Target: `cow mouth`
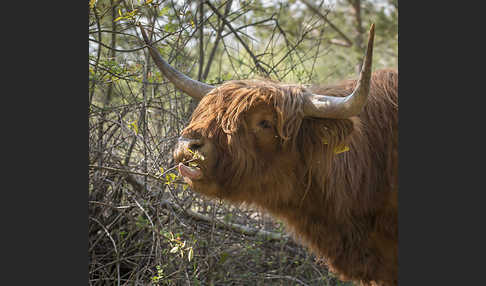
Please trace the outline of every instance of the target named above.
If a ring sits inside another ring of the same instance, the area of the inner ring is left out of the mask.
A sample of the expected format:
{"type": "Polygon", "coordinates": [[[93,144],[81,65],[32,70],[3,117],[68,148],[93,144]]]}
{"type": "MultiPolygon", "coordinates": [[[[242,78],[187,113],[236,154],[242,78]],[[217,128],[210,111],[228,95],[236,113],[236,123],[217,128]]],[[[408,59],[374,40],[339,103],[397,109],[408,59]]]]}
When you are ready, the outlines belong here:
{"type": "Polygon", "coordinates": [[[183,162],[179,163],[178,168],[179,172],[183,177],[188,178],[192,180],[197,180],[202,178],[203,174],[200,168],[198,167],[185,165],[183,162]]]}

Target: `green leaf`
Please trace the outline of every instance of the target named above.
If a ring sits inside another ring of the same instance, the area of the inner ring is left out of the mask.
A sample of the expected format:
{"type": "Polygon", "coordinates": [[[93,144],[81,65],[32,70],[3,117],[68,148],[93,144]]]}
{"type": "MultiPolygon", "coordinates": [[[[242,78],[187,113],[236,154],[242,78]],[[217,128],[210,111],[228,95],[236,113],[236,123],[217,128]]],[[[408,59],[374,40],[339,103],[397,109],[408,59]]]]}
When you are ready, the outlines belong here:
{"type": "Polygon", "coordinates": [[[132,10],[134,11],[128,12],[128,18],[132,18],[136,13],[138,11],[138,7],[137,9],[132,10]]]}
{"type": "Polygon", "coordinates": [[[189,263],[192,259],[194,254],[193,252],[193,248],[191,247],[189,248],[188,257],[188,258],[189,263]]]}
{"type": "Polygon", "coordinates": [[[167,14],[169,12],[170,8],[167,6],[163,8],[162,8],[159,13],[159,16],[163,16],[167,14]]]}
{"type": "Polygon", "coordinates": [[[134,121],[130,123],[130,127],[133,129],[136,134],[138,134],[138,128],[137,121],[134,121]]]}
{"type": "Polygon", "coordinates": [[[177,24],[169,23],[165,25],[164,28],[165,31],[170,33],[175,32],[178,26],[177,24]]]}
{"type": "Polygon", "coordinates": [[[349,147],[345,145],[340,145],[342,146],[338,146],[334,148],[334,150],[335,154],[339,154],[344,152],[349,151],[349,147]]]}
{"type": "Polygon", "coordinates": [[[219,264],[220,262],[220,264],[224,264],[224,262],[228,259],[229,255],[227,252],[222,252],[220,256],[219,264]]]}
{"type": "Polygon", "coordinates": [[[178,247],[177,245],[173,247],[170,251],[170,253],[176,253],[179,249],[179,245],[178,247]]]}

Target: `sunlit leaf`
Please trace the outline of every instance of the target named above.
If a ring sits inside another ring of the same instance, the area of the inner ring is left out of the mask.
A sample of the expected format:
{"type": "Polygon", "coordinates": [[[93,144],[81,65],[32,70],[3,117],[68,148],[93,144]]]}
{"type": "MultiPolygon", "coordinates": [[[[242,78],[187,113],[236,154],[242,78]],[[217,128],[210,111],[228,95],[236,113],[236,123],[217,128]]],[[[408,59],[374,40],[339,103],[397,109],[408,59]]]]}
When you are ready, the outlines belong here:
{"type": "Polygon", "coordinates": [[[167,6],[163,8],[162,8],[159,13],[159,16],[163,16],[167,14],[169,12],[170,8],[167,6]]]}
{"type": "Polygon", "coordinates": [[[137,121],[132,121],[134,122],[130,123],[131,128],[133,129],[136,134],[138,134],[138,128],[137,121]]]}
{"type": "Polygon", "coordinates": [[[194,254],[193,252],[193,248],[191,247],[189,248],[188,257],[188,258],[189,263],[192,259],[194,254]]]}
{"type": "Polygon", "coordinates": [[[179,250],[179,246],[177,246],[173,247],[170,251],[170,253],[175,253],[179,250]]]}
{"type": "Polygon", "coordinates": [[[339,154],[344,152],[349,151],[349,147],[345,145],[341,145],[343,146],[338,146],[334,148],[334,150],[335,154],[339,154]]]}

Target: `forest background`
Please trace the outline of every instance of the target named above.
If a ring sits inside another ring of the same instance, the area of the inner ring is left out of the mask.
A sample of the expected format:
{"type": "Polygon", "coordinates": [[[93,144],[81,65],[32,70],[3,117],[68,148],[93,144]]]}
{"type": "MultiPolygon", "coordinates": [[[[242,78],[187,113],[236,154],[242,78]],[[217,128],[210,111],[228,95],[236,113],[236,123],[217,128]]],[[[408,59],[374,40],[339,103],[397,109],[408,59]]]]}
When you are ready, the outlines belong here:
{"type": "Polygon", "coordinates": [[[134,0],[89,0],[89,94],[88,117],[89,130],[88,257],[89,285],[353,285],[338,280],[308,252],[286,233],[282,223],[249,206],[234,207],[218,201],[210,201],[192,192],[179,177],[172,158],[172,151],[182,128],[186,125],[197,102],[174,88],[155,67],[142,40],[138,24],[152,32],[152,41],[170,64],[193,78],[215,85],[231,79],[268,78],[288,83],[331,83],[348,78],[357,78],[370,25],[376,23],[373,68],[398,68],[398,0],[277,1],[241,0],[202,1],[134,0]]]}

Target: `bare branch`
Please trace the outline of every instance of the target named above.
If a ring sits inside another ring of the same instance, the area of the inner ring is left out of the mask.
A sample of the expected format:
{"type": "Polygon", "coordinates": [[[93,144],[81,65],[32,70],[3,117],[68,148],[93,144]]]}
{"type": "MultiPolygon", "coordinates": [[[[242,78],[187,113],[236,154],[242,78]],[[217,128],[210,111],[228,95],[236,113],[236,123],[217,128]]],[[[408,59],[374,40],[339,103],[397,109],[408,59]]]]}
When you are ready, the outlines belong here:
{"type": "Polygon", "coordinates": [[[255,65],[259,71],[264,73],[268,77],[269,73],[265,68],[261,66],[260,62],[257,57],[253,54],[248,46],[241,38],[238,34],[238,33],[232,26],[230,22],[228,22],[224,16],[220,14],[218,10],[208,1],[206,1],[206,3],[213,11],[233,33],[234,35],[242,45],[245,49],[252,59],[255,65]]]}
{"type": "Polygon", "coordinates": [[[321,13],[318,8],[317,8],[313,5],[307,0],[301,0],[308,8],[319,16],[324,20],[324,22],[328,23],[330,27],[336,31],[343,39],[347,44],[348,45],[345,46],[350,47],[353,45],[353,42],[336,26],[329,20],[328,21],[327,16],[321,13]]]}
{"type": "MultiPolygon", "coordinates": [[[[203,74],[201,78],[201,80],[203,80],[207,79],[216,51],[220,41],[222,37],[222,33],[224,29],[224,25],[225,24],[221,23],[217,31],[216,37],[213,48],[212,49],[203,74]]],[[[225,18],[227,17],[229,13],[231,8],[232,0],[228,0],[228,1],[225,7],[225,11],[223,17],[225,18]]]]}

